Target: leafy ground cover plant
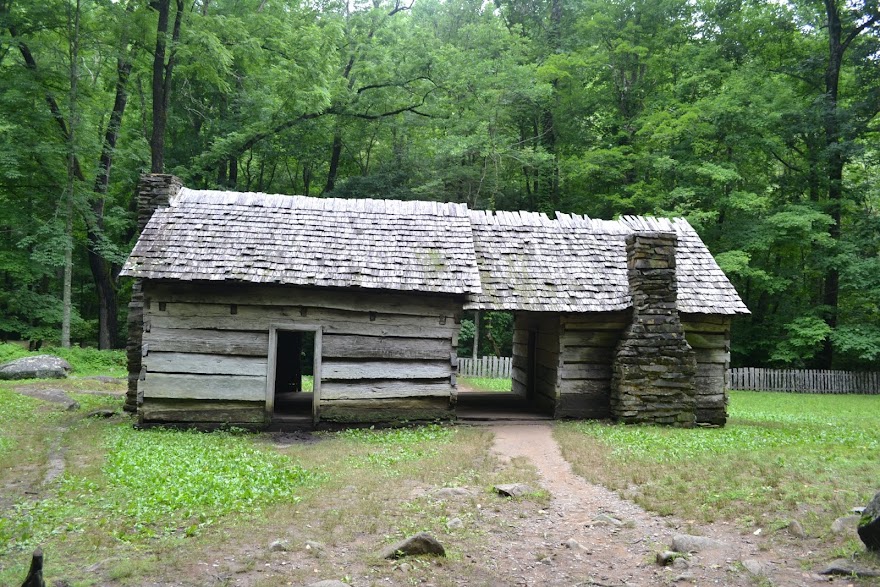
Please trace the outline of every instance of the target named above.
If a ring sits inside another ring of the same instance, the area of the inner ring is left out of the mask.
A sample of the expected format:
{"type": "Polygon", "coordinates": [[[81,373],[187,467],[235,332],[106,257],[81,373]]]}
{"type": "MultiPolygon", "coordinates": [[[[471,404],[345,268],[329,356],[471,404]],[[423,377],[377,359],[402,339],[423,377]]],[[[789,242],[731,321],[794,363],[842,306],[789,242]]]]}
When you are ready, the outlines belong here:
{"type": "Polygon", "coordinates": [[[797,517],[810,535],[826,535],[834,518],[847,514],[851,507],[865,503],[876,490],[876,455],[880,445],[880,431],[875,414],[880,413],[880,396],[829,396],[752,392],[731,392],[730,420],[725,428],[681,429],[640,426],[616,426],[598,422],[562,423],[556,430],[557,439],[577,472],[593,482],[604,484],[650,510],[705,522],[720,520],[734,521],[743,526],[778,527],[797,517]]]}

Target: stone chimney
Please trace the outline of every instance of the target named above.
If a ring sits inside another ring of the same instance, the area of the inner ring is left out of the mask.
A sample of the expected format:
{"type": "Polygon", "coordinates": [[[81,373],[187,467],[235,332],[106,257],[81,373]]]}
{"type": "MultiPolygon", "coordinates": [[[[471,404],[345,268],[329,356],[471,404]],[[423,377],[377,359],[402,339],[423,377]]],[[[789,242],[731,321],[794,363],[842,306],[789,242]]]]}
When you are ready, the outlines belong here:
{"type": "Polygon", "coordinates": [[[624,332],[616,350],[613,368],[611,399],[612,417],[620,422],[668,424],[687,427],[694,425],[696,404],[695,399],[696,360],[694,351],[686,341],[676,306],[677,292],[675,254],[677,238],[673,232],[637,232],[626,237],[628,278],[633,301],[632,323],[624,332]]]}
{"type": "MultiPolygon", "coordinates": [[[[127,324],[128,328],[127,358],[128,368],[128,385],[124,409],[129,412],[136,412],[138,405],[138,391],[137,387],[142,365],[143,309],[144,304],[141,280],[137,278],[133,284],[127,324]]],[[[137,234],[140,235],[155,211],[160,207],[168,206],[170,200],[182,187],[182,181],[173,175],[159,174],[145,174],[140,177],[137,192],[137,217],[138,223],[137,234]]]]}

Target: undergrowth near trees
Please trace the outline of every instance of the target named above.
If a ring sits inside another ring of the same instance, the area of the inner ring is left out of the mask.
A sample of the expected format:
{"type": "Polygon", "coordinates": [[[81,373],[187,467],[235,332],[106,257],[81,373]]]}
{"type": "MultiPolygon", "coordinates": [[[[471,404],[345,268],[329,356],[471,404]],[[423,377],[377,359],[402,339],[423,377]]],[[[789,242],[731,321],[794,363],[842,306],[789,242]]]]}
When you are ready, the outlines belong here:
{"type": "Polygon", "coordinates": [[[29,351],[16,344],[10,343],[0,343],[0,364],[28,356],[34,356],[48,354],[60,357],[70,363],[73,375],[80,376],[88,376],[101,375],[115,377],[123,377],[126,373],[126,355],[124,350],[99,350],[95,348],[74,346],[69,348],[44,347],[37,351],[29,351]]]}

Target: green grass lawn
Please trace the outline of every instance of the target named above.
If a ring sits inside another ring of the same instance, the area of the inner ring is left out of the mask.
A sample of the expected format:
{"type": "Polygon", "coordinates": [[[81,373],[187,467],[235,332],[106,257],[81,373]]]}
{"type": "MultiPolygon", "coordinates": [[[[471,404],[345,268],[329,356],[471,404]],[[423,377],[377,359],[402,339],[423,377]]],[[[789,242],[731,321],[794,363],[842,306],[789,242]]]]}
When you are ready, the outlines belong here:
{"type": "MultiPolygon", "coordinates": [[[[836,395],[813,395],[733,391],[729,404],[730,420],[724,428],[675,429],[646,426],[619,426],[596,422],[567,422],[556,427],[556,437],[577,472],[591,481],[612,488],[650,510],[703,522],[722,520],[739,523],[740,527],[770,531],[786,526],[793,519],[798,519],[810,535],[828,537],[833,519],[848,514],[853,506],[864,506],[880,487],[880,396],[836,395]]],[[[841,545],[844,553],[862,549],[857,539],[841,545]]]]}
{"type": "Polygon", "coordinates": [[[467,377],[459,377],[458,380],[460,385],[470,388],[476,391],[508,392],[512,390],[512,380],[508,378],[467,377]]]}

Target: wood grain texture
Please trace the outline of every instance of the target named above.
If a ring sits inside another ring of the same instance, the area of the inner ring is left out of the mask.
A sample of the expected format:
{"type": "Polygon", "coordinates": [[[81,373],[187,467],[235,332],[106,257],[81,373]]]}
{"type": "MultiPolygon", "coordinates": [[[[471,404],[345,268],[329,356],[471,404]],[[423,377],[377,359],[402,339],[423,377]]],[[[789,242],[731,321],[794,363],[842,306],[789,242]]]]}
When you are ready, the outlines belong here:
{"type": "Polygon", "coordinates": [[[448,378],[455,373],[448,360],[443,362],[421,361],[347,361],[336,359],[323,359],[322,378],[325,383],[331,380],[388,379],[406,380],[413,379],[431,379],[448,378]]]}
{"type": "Polygon", "coordinates": [[[206,375],[180,374],[147,373],[146,379],[142,382],[144,398],[240,400],[265,402],[266,394],[266,376],[252,376],[206,375]]]}
{"type": "Polygon", "coordinates": [[[259,356],[266,357],[268,353],[268,332],[245,332],[225,330],[191,329],[170,329],[153,326],[149,333],[144,334],[143,343],[147,348],[147,352],[185,352],[227,355],[259,356]]]}
{"type": "Polygon", "coordinates": [[[267,359],[263,357],[231,356],[211,354],[184,353],[172,352],[150,352],[148,356],[144,357],[142,363],[147,369],[148,373],[179,373],[221,375],[254,376],[261,376],[265,378],[267,374],[267,359]]]}
{"type": "Polygon", "coordinates": [[[435,338],[393,338],[347,335],[327,334],[323,340],[322,354],[325,359],[338,358],[410,359],[430,359],[437,360],[449,356],[453,349],[450,340],[435,338]]]}
{"type": "Polygon", "coordinates": [[[348,400],[376,398],[436,397],[450,397],[454,389],[448,379],[403,381],[395,380],[377,380],[350,382],[338,381],[324,381],[322,388],[322,399],[328,400],[348,400]]]}
{"type": "Polygon", "coordinates": [[[266,423],[265,405],[261,402],[201,400],[185,400],[149,398],[141,405],[140,412],[142,421],[146,423],[225,423],[229,424],[244,423],[266,423]]]}

